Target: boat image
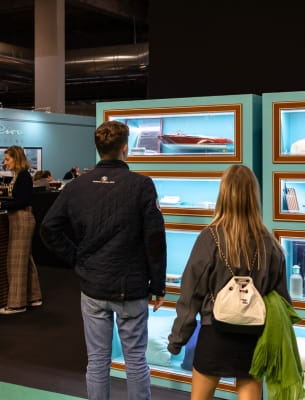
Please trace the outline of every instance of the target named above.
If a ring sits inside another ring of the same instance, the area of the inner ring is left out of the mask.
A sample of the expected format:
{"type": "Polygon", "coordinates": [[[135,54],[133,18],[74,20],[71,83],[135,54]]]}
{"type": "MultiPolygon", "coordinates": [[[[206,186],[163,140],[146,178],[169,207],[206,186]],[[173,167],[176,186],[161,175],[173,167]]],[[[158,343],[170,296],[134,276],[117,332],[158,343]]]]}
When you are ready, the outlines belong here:
{"type": "Polygon", "coordinates": [[[185,134],[182,132],[174,132],[176,133],[162,134],[158,135],[158,137],[161,141],[162,143],[171,144],[216,144],[214,145],[221,144],[231,144],[234,142],[230,139],[226,138],[209,136],[189,135],[185,134]]]}
{"type": "Polygon", "coordinates": [[[158,137],[161,143],[162,148],[162,152],[194,152],[233,152],[233,140],[223,137],[208,136],[198,135],[189,135],[179,131],[175,132],[166,134],[159,134],[158,137]]]}

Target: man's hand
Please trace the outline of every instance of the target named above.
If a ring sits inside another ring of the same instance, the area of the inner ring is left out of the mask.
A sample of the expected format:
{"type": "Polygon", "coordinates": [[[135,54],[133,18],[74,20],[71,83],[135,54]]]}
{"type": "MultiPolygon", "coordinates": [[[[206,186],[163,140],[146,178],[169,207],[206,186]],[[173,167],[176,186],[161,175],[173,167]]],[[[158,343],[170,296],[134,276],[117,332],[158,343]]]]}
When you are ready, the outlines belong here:
{"type": "Polygon", "coordinates": [[[159,296],[155,296],[155,300],[153,300],[154,303],[153,308],[153,312],[157,311],[163,304],[164,300],[164,297],[159,296]]]}

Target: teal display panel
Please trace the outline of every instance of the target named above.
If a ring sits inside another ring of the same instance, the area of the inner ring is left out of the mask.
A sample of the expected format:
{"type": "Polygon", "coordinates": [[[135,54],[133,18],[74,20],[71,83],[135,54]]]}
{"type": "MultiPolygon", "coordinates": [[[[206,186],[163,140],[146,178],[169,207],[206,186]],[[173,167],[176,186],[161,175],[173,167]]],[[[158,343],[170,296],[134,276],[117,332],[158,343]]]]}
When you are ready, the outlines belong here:
{"type": "Polygon", "coordinates": [[[287,271],[287,279],[289,292],[291,297],[294,302],[296,307],[305,309],[303,302],[305,301],[305,230],[292,230],[276,229],[278,230],[273,230],[274,234],[281,244],[285,252],[287,271]]]}
{"type": "Polygon", "coordinates": [[[218,96],[145,100],[96,103],[96,120],[97,126],[106,120],[116,119],[131,125],[128,162],[132,169],[137,170],[212,170],[223,170],[233,163],[242,163],[253,169],[260,180],[261,170],[261,96],[247,95],[218,96]],[[234,143],[220,143],[226,139],[234,143]],[[193,139],[197,143],[190,143],[193,139]]]}
{"type": "Polygon", "coordinates": [[[305,140],[304,126],[305,122],[305,92],[288,92],[286,93],[267,93],[262,95],[263,119],[263,219],[269,230],[273,232],[282,245],[285,251],[287,274],[287,284],[295,307],[299,310],[305,310],[304,282],[305,272],[305,261],[304,257],[305,239],[305,174],[304,170],[305,154],[302,144],[305,140]]]}
{"type": "Polygon", "coordinates": [[[158,194],[158,198],[160,206],[164,215],[213,216],[218,195],[222,172],[220,171],[158,171],[137,171],[140,173],[151,177],[155,185],[158,194]]]}
{"type": "MultiPolygon", "coordinates": [[[[204,225],[198,225],[166,223],[165,225],[166,229],[167,259],[166,288],[166,292],[169,294],[180,294],[181,279],[185,268],[193,247],[198,236],[204,227],[204,225]]],[[[175,301],[178,297],[171,297],[175,301]]]]}

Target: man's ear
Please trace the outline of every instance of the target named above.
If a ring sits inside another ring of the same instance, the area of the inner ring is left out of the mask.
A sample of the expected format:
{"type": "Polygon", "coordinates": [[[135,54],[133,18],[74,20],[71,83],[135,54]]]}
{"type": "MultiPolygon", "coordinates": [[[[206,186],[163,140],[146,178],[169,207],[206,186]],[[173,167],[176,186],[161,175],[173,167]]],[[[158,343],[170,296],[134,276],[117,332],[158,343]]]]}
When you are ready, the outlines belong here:
{"type": "Polygon", "coordinates": [[[126,155],[127,158],[128,150],[128,143],[124,144],[122,147],[122,151],[124,155],[126,155]]]}

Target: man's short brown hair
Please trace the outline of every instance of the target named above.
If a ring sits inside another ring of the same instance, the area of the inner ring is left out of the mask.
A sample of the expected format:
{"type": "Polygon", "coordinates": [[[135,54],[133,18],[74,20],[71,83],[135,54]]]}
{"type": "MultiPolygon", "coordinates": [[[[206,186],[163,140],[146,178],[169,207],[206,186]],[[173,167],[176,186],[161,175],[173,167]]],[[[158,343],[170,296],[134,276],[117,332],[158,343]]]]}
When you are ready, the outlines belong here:
{"type": "Polygon", "coordinates": [[[118,155],[123,145],[128,143],[129,129],[127,125],[122,123],[118,121],[106,121],[97,128],[95,132],[95,144],[98,152],[100,156],[107,155],[116,158],[118,155]]]}

